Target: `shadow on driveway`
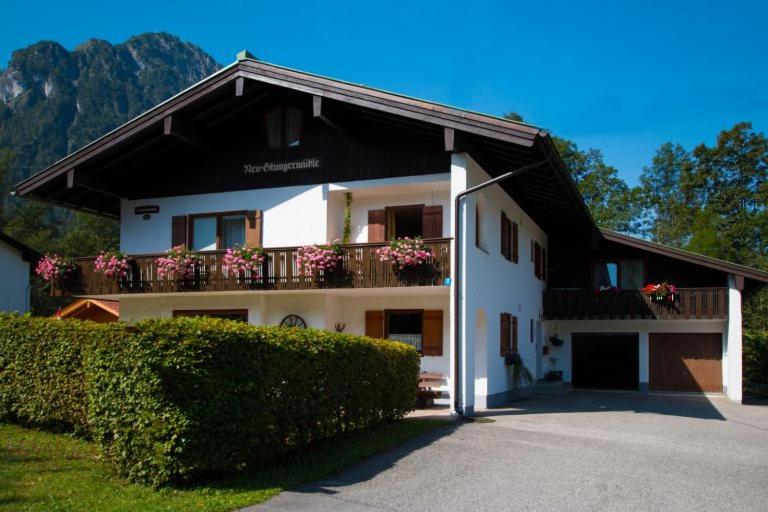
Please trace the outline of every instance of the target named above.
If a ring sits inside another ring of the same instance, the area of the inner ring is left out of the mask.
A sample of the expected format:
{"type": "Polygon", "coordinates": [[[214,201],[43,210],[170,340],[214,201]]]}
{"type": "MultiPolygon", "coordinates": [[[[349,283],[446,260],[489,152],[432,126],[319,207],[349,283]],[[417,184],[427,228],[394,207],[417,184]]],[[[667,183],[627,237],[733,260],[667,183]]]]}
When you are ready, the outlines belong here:
{"type": "Polygon", "coordinates": [[[727,420],[713,403],[711,398],[703,395],[681,395],[643,394],[627,392],[611,392],[578,390],[565,395],[534,395],[526,399],[510,403],[503,408],[484,411],[480,414],[484,416],[579,413],[592,412],[633,412],[639,414],[653,414],[722,421],[727,420]]]}

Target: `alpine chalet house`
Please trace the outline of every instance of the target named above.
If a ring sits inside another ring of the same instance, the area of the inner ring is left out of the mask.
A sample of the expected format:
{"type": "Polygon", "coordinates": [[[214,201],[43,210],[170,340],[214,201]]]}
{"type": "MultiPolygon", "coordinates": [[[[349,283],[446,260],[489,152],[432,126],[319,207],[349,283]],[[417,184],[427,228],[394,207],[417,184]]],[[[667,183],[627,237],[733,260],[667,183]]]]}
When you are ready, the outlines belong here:
{"type": "Polygon", "coordinates": [[[408,342],[422,354],[422,371],[431,373],[431,386],[460,414],[501,404],[513,393],[508,365],[521,360],[536,378],[560,379],[577,387],[724,393],[736,402],[741,399],[741,294],[746,284],[768,281],[767,273],[598,229],[546,132],[538,128],[264,63],[243,53],[229,66],[17,185],[17,194],[120,220],[121,254],[78,259],[70,271],[54,280],[55,293],[120,301],[120,319],[129,323],[151,317],[210,315],[262,324],[331,329],[408,342]]]}

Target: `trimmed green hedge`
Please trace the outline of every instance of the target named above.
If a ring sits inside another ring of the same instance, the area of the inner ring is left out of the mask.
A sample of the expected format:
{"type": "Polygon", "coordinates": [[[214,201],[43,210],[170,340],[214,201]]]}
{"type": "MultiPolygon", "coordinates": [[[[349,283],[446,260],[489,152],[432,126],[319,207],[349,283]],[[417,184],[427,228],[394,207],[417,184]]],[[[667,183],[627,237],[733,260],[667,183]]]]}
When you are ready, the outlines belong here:
{"type": "Polygon", "coordinates": [[[11,314],[0,314],[0,420],[14,422],[61,431],[73,431],[80,434],[88,434],[86,389],[84,383],[83,358],[92,344],[107,340],[119,340],[125,336],[125,328],[115,324],[110,325],[87,322],[62,321],[11,314]]]}
{"type": "Polygon", "coordinates": [[[313,442],[342,432],[401,417],[413,408],[420,361],[415,350],[406,345],[328,331],[258,327],[236,322],[207,318],[180,318],[172,320],[153,320],[140,323],[131,337],[118,343],[99,344],[89,356],[87,378],[91,432],[122,475],[134,480],[158,485],[211,472],[229,471],[264,463],[313,442]]]}
{"type": "Polygon", "coordinates": [[[768,396],[768,331],[760,330],[745,329],[743,333],[743,374],[745,394],[760,396],[768,396]]]}
{"type": "Polygon", "coordinates": [[[242,323],[209,318],[183,318],[145,321],[130,329],[123,325],[0,315],[0,420],[69,431],[94,437],[120,474],[135,481],[158,485],[180,481],[210,472],[227,472],[265,463],[321,439],[403,416],[414,406],[420,359],[413,348],[405,344],[319,330],[252,326],[242,323]]]}

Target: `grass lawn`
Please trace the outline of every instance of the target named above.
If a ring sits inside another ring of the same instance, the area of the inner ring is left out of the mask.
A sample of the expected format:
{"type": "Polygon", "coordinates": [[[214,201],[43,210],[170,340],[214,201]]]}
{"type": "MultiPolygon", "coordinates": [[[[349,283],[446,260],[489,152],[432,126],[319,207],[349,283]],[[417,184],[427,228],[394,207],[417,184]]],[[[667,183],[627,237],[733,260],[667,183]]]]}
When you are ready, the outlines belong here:
{"type": "Polygon", "coordinates": [[[330,441],[301,455],[289,463],[267,470],[236,475],[190,488],[157,490],[124,482],[113,475],[107,464],[99,460],[96,446],[91,443],[65,435],[48,433],[0,423],[0,510],[29,511],[174,511],[179,510],[226,511],[264,501],[286,489],[331,475],[378,452],[384,451],[416,436],[446,425],[446,421],[431,419],[408,419],[330,441]]]}

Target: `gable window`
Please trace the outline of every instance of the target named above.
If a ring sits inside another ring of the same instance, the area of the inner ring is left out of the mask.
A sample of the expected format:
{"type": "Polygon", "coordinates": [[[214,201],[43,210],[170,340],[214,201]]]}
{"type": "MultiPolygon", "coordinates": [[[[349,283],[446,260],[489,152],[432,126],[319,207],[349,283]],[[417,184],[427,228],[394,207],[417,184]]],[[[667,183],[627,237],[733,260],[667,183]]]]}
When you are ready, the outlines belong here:
{"type": "Polygon", "coordinates": [[[593,278],[593,288],[597,289],[601,287],[609,286],[623,289],[634,290],[643,288],[644,276],[644,266],[642,260],[607,260],[593,262],[592,274],[593,278]]]}
{"type": "Polygon", "coordinates": [[[299,147],[300,143],[303,115],[302,110],[291,107],[279,107],[270,111],[264,116],[267,139],[269,149],[281,149],[299,147]]]}
{"type": "Polygon", "coordinates": [[[228,214],[196,215],[191,217],[191,249],[195,251],[205,251],[231,248],[244,245],[246,237],[246,213],[232,213],[228,214]]]}

